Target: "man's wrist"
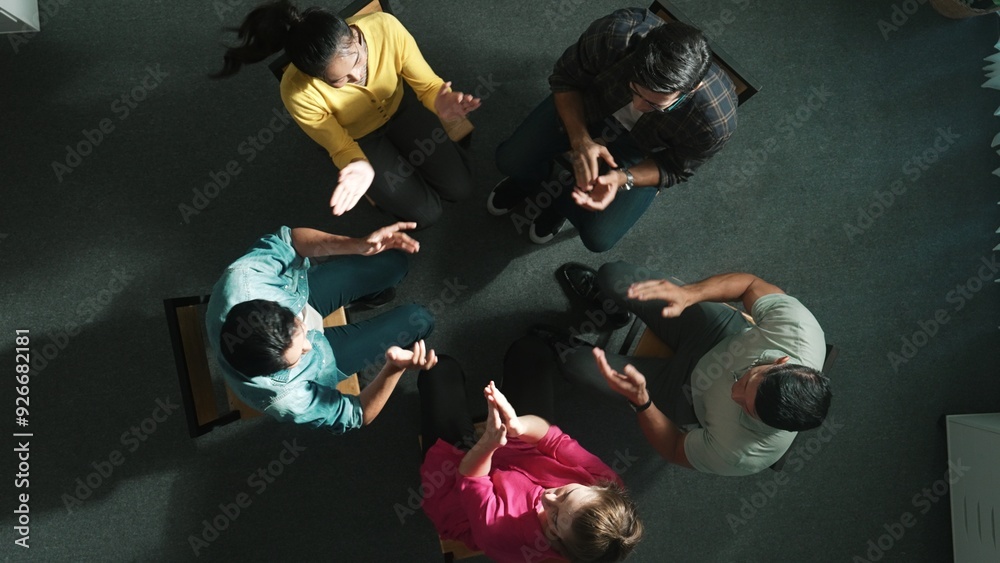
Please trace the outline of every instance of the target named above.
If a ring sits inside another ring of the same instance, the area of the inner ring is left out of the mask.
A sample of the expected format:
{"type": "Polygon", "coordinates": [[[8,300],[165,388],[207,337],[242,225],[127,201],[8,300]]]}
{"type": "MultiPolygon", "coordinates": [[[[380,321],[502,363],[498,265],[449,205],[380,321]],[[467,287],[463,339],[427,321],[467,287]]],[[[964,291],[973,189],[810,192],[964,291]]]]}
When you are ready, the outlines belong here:
{"type": "Polygon", "coordinates": [[[651,397],[647,397],[646,401],[640,403],[636,403],[631,401],[629,403],[633,411],[637,414],[641,413],[647,410],[652,405],[652,401],[651,397]]]}

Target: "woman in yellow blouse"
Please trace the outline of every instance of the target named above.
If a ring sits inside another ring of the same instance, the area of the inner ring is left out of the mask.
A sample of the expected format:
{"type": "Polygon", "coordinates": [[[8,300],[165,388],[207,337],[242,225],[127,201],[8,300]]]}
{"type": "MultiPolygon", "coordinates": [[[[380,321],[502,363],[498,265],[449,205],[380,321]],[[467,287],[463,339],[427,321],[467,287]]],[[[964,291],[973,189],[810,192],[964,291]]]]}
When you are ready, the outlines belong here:
{"type": "Polygon", "coordinates": [[[237,31],[241,44],[226,51],[224,67],[216,76],[232,76],[245,64],[257,62],[284,48],[291,61],[281,81],[281,96],[290,114],[307,134],[326,149],[340,172],[330,202],[333,214],[339,216],[353,208],[366,193],[380,208],[404,221],[414,221],[422,228],[434,223],[441,215],[441,200],[455,201],[472,196],[471,169],[454,143],[449,140],[438,118],[448,120],[459,119],[480,106],[479,98],[451,90],[451,84],[438,77],[423,58],[412,36],[393,15],[379,12],[343,19],[323,8],[312,8],[299,12],[288,0],[280,0],[259,6],[250,13],[237,31]]]}

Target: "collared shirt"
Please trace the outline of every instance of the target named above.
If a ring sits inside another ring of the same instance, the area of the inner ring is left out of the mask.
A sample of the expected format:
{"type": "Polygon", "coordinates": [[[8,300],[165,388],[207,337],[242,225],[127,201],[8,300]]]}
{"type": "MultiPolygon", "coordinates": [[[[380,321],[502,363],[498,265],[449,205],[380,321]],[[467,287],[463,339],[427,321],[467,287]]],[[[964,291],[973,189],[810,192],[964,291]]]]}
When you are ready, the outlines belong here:
{"type": "Polygon", "coordinates": [[[722,148],[735,130],[737,98],[732,81],[714,62],[700,87],[695,91],[675,110],[663,113],[649,112],[642,115],[629,133],[612,115],[627,104],[632,103],[633,96],[628,84],[632,77],[633,53],[641,40],[649,31],[666,23],[647,9],[631,8],[618,10],[592,23],[573,46],[569,47],[557,62],[549,79],[551,92],[579,91],[583,95],[585,119],[592,134],[610,140],[621,134],[631,134],[638,147],[657,164],[660,174],[659,188],[666,188],[690,178],[696,169],[722,148]]]}
{"type": "Polygon", "coordinates": [[[313,348],[293,367],[263,376],[247,377],[228,364],[222,354],[221,329],[230,310],[237,304],[258,299],[273,301],[289,310],[301,319],[306,319],[308,310],[310,261],[298,255],[291,243],[291,229],[283,225],[278,233],[262,237],[240,258],[228,267],[213,289],[206,314],[206,324],[209,342],[216,355],[218,364],[232,390],[247,404],[280,420],[327,428],[337,434],[362,427],[363,414],[359,397],[341,394],[335,386],[349,376],[339,370],[331,347],[322,330],[310,327],[306,335],[313,348]]]}
{"type": "Polygon", "coordinates": [[[753,305],[751,313],[756,324],[746,330],[723,339],[698,361],[691,375],[691,398],[700,427],[687,434],[684,446],[687,459],[695,469],[703,472],[732,476],[750,475],[768,468],[788,450],[797,433],[773,428],[746,413],[731,397],[734,376],[741,376],[752,366],[772,363],[784,356],[790,356],[790,363],[803,365],[818,370],[822,369],[826,352],[825,335],[815,317],[794,297],[778,293],[759,297],[753,305]]]}

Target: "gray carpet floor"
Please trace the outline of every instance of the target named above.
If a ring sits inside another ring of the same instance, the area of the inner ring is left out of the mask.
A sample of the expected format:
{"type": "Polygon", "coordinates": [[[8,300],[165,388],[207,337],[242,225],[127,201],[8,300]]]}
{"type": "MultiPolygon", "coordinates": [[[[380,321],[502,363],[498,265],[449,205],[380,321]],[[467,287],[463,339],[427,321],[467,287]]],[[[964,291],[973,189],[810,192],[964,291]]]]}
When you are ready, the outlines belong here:
{"type": "MultiPolygon", "coordinates": [[[[628,459],[623,477],[638,502],[648,530],[635,561],[915,561],[938,562],[952,558],[948,496],[926,503],[920,498],[948,469],[941,413],[999,412],[997,272],[978,282],[982,267],[996,271],[998,158],[990,147],[1000,96],[981,88],[983,58],[996,50],[997,18],[949,21],[921,2],[676,1],[678,6],[759,81],[763,89],[739,111],[739,128],[731,142],[689,182],[664,194],[616,249],[591,255],[570,232],[544,247],[532,246],[509,219],[488,216],[483,202],[498,177],[491,152],[546,93],[551,64],[591,21],[622,5],[614,2],[479,2],[394,0],[393,6],[435,70],[462,90],[487,81],[497,85],[473,117],[478,197],[446,208],[442,223],[417,235],[422,245],[398,298],[431,306],[439,318],[432,345],[462,360],[474,386],[497,376],[505,347],[535,321],[579,326],[552,274],[559,264],[572,260],[595,265],[618,259],[647,263],[687,281],[730,270],[753,272],[798,297],[813,311],[842,354],[834,370],[833,439],[811,441],[786,471],[738,479],[715,477],[667,466],[644,441],[627,408],[566,386],[557,422],[604,460],[628,459]],[[881,555],[869,547],[908,511],[916,522],[881,555]],[[880,26],[901,6],[895,30],[880,26]],[[464,288],[452,300],[447,284],[464,288]],[[939,309],[948,319],[931,328],[939,309]]],[[[15,455],[3,462],[2,558],[47,561],[438,561],[435,531],[423,514],[400,511],[418,484],[416,378],[407,376],[374,426],[340,437],[261,419],[230,425],[192,441],[180,409],[156,423],[158,402],[179,404],[179,387],[162,306],[163,298],[206,294],[226,266],[257,237],[282,225],[309,226],[348,235],[364,235],[387,220],[365,204],[340,219],[328,215],[334,168],[294,124],[279,131],[250,159],[240,144],[262,131],[281,104],[274,79],[262,64],[220,83],[205,77],[221,64],[221,26],[235,24],[254,4],[249,0],[184,3],[50,0],[43,34],[0,38],[0,113],[3,125],[0,236],[1,351],[12,374],[16,329],[29,329],[37,364],[30,383],[30,489],[14,489],[15,455]],[[179,209],[232,161],[240,169],[199,213],[185,218],[179,209]],[[30,493],[30,551],[14,546],[14,493],[30,493]],[[277,459],[288,442],[305,449],[268,484],[252,477],[277,459]],[[189,542],[213,519],[227,523],[196,555],[189,542]],[[239,499],[249,500],[236,517],[217,518],[239,499]]],[[[8,377],[0,392],[11,417],[15,384],[8,377]]]]}

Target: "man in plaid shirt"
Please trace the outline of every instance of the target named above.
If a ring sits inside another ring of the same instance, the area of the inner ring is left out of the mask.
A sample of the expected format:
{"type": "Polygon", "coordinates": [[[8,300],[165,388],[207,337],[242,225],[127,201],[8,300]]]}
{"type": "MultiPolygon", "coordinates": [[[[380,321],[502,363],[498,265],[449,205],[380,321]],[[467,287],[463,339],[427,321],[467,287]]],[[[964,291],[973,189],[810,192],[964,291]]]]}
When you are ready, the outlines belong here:
{"type": "MultiPolygon", "coordinates": [[[[629,231],[659,192],[691,177],[696,169],[722,148],[735,130],[737,98],[732,81],[712,60],[707,42],[701,31],[680,22],[666,23],[647,9],[628,8],[596,20],[558,60],[549,79],[552,94],[534,109],[508,140],[498,147],[496,158],[498,169],[507,176],[493,190],[486,205],[493,215],[504,215],[527,198],[529,211],[537,214],[530,223],[529,236],[534,243],[545,244],[557,234],[567,219],[576,227],[585,246],[594,253],[608,251],[629,231]],[[551,181],[553,159],[565,154],[572,170],[551,181]]],[[[514,219],[519,231],[529,221],[516,213],[514,219]]]]}

